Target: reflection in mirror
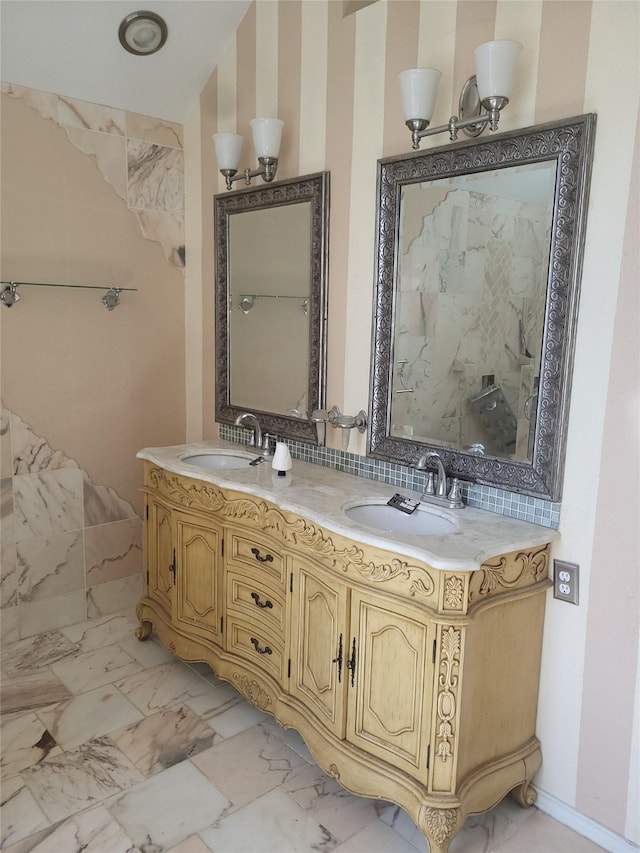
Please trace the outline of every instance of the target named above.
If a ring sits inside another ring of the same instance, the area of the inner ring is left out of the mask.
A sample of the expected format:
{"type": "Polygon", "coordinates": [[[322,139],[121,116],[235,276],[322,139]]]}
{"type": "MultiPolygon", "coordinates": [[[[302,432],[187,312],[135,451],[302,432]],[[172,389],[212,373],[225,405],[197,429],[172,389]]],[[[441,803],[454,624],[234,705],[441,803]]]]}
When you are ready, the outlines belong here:
{"type": "Polygon", "coordinates": [[[229,335],[230,404],[245,409],[255,409],[307,419],[308,415],[309,326],[308,311],[311,283],[310,255],[311,247],[311,201],[305,200],[283,207],[251,211],[231,216],[229,222],[229,335]]]}
{"type": "Polygon", "coordinates": [[[539,379],[547,276],[557,163],[552,161],[410,184],[401,187],[396,320],[393,345],[391,435],[458,448],[482,447],[490,455],[531,461],[537,390],[539,379]]]}
{"type": "Polygon", "coordinates": [[[560,497],[566,421],[595,116],[588,116],[500,135],[481,142],[469,142],[379,161],[376,317],[371,393],[369,455],[411,464],[427,449],[439,450],[450,474],[556,500],[560,497]]]}
{"type": "Polygon", "coordinates": [[[258,414],[262,428],[279,436],[317,441],[316,430],[309,417],[312,410],[324,407],[328,191],[329,173],[322,173],[214,197],[216,236],[216,421],[231,424],[244,410],[258,414]]]}

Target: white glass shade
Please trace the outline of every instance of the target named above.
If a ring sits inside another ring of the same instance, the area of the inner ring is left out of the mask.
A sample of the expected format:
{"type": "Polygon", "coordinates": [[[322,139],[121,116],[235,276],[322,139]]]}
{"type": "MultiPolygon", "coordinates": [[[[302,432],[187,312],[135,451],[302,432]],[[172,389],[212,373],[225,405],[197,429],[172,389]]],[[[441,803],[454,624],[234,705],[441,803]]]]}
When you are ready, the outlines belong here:
{"type": "Polygon", "coordinates": [[[507,40],[497,40],[482,44],[475,48],[474,52],[476,71],[476,78],[479,96],[481,100],[493,97],[501,97],[510,98],[516,62],[522,46],[519,42],[507,40]]]}
{"type": "Polygon", "coordinates": [[[438,85],[441,75],[438,70],[429,68],[414,68],[402,72],[398,75],[400,83],[402,103],[405,121],[419,119],[430,121],[434,109],[438,85]]]}
{"type": "Polygon", "coordinates": [[[284,122],[275,118],[256,118],[250,121],[253,137],[254,145],[257,157],[278,158],[280,149],[281,137],[284,122]]]}
{"type": "Polygon", "coordinates": [[[213,134],[213,140],[219,169],[237,170],[240,162],[243,139],[241,135],[225,133],[213,134]]]}

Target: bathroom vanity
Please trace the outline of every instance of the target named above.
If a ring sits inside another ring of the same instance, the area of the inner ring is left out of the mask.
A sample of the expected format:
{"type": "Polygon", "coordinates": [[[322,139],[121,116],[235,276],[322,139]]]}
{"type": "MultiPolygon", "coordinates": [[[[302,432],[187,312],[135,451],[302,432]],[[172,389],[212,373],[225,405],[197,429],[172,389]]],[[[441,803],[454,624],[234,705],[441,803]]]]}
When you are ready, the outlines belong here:
{"type": "Polygon", "coordinates": [[[185,661],[206,661],[217,675],[233,684],[252,704],[299,731],[319,765],[355,794],[393,801],[406,810],[427,837],[432,853],[444,853],[467,815],[491,808],[510,792],[522,806],[534,803],[531,782],[542,761],[535,729],[544,609],[548,578],[548,547],[556,531],[468,507],[458,511],[434,509],[434,515],[449,522],[449,532],[426,535],[381,532],[349,520],[344,508],[358,504],[385,505],[395,488],[296,460],[289,476],[277,479],[268,463],[249,467],[250,452],[238,468],[204,467],[184,461],[187,455],[243,455],[237,446],[222,441],[185,447],[145,449],[138,454],[145,462],[145,594],[137,609],[141,641],[154,631],[164,646],[185,661]]]}

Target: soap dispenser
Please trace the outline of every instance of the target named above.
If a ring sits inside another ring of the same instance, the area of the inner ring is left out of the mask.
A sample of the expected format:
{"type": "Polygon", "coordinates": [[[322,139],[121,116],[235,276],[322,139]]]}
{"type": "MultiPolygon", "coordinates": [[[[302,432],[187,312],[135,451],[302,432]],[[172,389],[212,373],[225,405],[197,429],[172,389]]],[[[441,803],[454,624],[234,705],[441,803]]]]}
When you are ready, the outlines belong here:
{"type": "Polygon", "coordinates": [[[292,467],[292,462],[288,446],[282,442],[277,442],[272,462],[272,467],[277,473],[277,477],[285,477],[287,473],[292,467]]]}

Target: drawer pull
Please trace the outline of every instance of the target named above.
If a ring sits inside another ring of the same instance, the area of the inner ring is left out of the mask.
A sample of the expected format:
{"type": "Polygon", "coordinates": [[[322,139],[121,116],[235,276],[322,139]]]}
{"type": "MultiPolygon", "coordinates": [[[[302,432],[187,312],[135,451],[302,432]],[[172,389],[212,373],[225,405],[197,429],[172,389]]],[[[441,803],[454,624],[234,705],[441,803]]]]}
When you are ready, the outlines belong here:
{"type": "Polygon", "coordinates": [[[261,555],[259,549],[255,547],[251,549],[251,552],[254,556],[256,560],[262,563],[273,562],[273,556],[268,553],[264,556],[261,555]]]}
{"type": "Polygon", "coordinates": [[[250,640],[258,654],[266,654],[270,655],[273,653],[271,648],[268,646],[263,647],[265,648],[260,648],[258,639],[253,636],[250,640]]]}
{"type": "Polygon", "coordinates": [[[252,592],[251,597],[254,601],[256,606],[262,608],[266,608],[270,609],[273,608],[273,603],[268,599],[263,602],[259,601],[259,594],[256,592],[252,592]]]}

